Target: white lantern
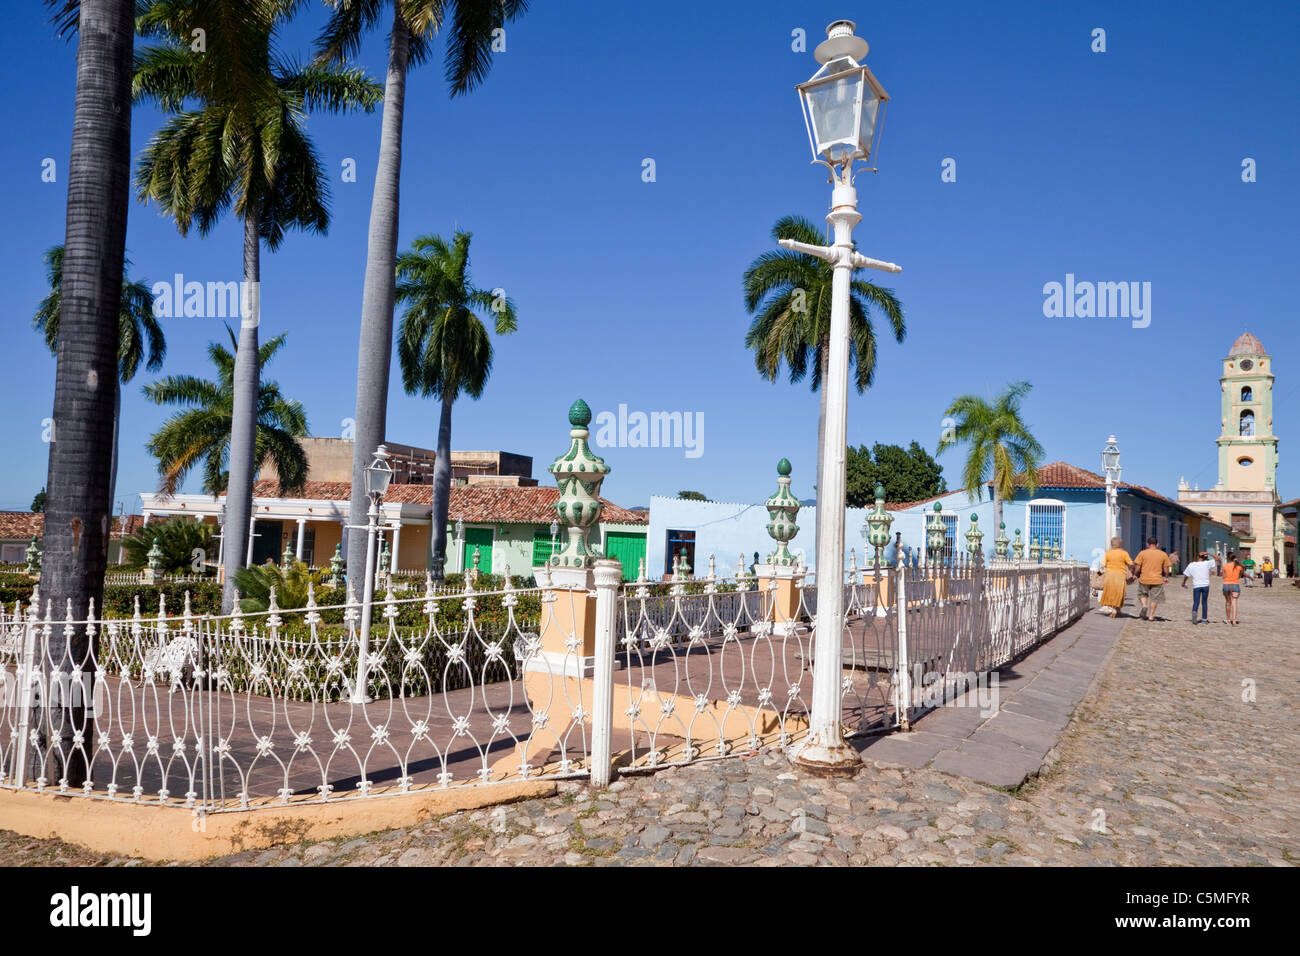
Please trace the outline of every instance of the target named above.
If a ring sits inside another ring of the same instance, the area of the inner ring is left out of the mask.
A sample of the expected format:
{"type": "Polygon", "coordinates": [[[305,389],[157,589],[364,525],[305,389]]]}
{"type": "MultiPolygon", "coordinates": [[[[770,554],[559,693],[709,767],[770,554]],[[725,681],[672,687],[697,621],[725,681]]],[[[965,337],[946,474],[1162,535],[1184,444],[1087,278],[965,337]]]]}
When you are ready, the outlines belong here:
{"type": "Polygon", "coordinates": [[[1115,436],[1111,435],[1102,451],[1103,467],[1107,478],[1112,482],[1118,484],[1122,474],[1122,470],[1119,463],[1120,459],[1120,453],[1115,436]]]}
{"type": "Polygon", "coordinates": [[[855,159],[870,163],[875,149],[888,95],[869,69],[861,63],[868,51],[868,43],[854,34],[855,24],[848,20],[838,20],[827,28],[827,39],[816,48],[813,54],[822,67],[812,78],[798,87],[815,161],[848,167],[855,159]]]}
{"type": "Polygon", "coordinates": [[[393,468],[387,463],[390,456],[384,445],[380,445],[376,451],[374,460],[365,470],[367,495],[377,502],[383,499],[386,493],[393,476],[393,468]]]}

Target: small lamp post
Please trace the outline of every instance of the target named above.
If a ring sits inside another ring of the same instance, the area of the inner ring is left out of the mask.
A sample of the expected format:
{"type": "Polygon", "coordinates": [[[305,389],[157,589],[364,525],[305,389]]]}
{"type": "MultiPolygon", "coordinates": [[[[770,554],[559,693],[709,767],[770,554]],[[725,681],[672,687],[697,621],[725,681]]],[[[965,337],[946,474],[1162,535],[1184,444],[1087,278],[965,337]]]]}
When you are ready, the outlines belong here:
{"type": "Polygon", "coordinates": [[[927,540],[927,546],[932,564],[939,564],[946,546],[947,534],[947,527],[941,515],[942,507],[940,501],[934,504],[932,519],[926,524],[927,540]]]}
{"type": "MultiPolygon", "coordinates": [[[[820,67],[811,79],[797,87],[815,163],[828,167],[833,185],[829,222],[834,228],[834,245],[820,246],[782,238],[782,247],[819,258],[833,265],[833,276],[826,377],[822,384],[826,401],[824,420],[824,448],[840,448],[847,443],[847,409],[850,283],[854,269],[873,268],[891,272],[901,271],[897,265],[864,256],[855,251],[851,232],[860,219],[853,180],[855,163],[869,164],[873,158],[887,93],[862,62],[868,51],[868,42],[855,35],[853,21],[837,20],[827,28],[827,38],[813,52],[820,67]]],[[[828,772],[853,772],[862,765],[858,753],[844,743],[841,724],[841,676],[839,664],[841,654],[846,477],[842,457],[828,453],[822,458],[817,486],[817,580],[833,585],[819,589],[818,622],[815,635],[815,660],[828,663],[814,667],[808,738],[795,760],[806,769],[828,772]]]]}
{"type": "Polygon", "coordinates": [[[1106,531],[1103,549],[1109,549],[1111,538],[1119,535],[1117,497],[1122,470],[1120,463],[1120,453],[1115,435],[1110,435],[1101,453],[1106,482],[1106,531]]]}
{"type": "Polygon", "coordinates": [[[367,693],[369,642],[375,579],[375,543],[380,504],[392,479],[393,471],[388,462],[390,456],[385,446],[381,444],[377,449],[373,461],[365,470],[366,493],[370,501],[367,528],[367,555],[363,586],[362,618],[358,652],[357,677],[351,698],[352,704],[365,704],[368,700],[367,693]]]}
{"type": "Polygon", "coordinates": [[[967,550],[973,559],[982,553],[982,540],[984,533],[979,529],[977,521],[977,515],[972,512],[971,519],[971,525],[965,536],[967,541],[967,550]]]}

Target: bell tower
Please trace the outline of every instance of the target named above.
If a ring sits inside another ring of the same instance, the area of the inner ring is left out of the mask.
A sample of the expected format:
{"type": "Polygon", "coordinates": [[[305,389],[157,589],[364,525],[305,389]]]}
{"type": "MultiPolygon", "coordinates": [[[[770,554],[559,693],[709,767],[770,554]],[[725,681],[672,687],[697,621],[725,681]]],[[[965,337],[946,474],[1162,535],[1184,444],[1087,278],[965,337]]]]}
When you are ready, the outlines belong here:
{"type": "Polygon", "coordinates": [[[1228,357],[1224,359],[1221,380],[1221,434],[1218,440],[1218,488],[1234,491],[1272,492],[1275,488],[1278,442],[1273,427],[1273,376],[1270,357],[1257,337],[1246,331],[1233,344],[1228,357]]]}

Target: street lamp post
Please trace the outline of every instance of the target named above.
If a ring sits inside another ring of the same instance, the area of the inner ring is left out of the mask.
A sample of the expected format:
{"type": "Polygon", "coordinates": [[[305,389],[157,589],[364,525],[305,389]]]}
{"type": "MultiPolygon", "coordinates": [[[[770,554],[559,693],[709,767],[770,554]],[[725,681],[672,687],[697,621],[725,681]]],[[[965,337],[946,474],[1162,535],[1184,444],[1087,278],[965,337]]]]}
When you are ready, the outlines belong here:
{"type": "Polygon", "coordinates": [[[1115,435],[1110,435],[1102,451],[1102,459],[1106,482],[1106,517],[1107,525],[1105,539],[1102,544],[1103,552],[1110,547],[1110,539],[1118,534],[1118,517],[1117,498],[1118,486],[1122,473],[1120,462],[1120,454],[1115,435]]]}
{"type": "Polygon", "coordinates": [[[388,460],[390,456],[383,444],[377,448],[373,462],[365,469],[366,492],[370,502],[367,527],[367,553],[363,589],[361,628],[359,640],[357,676],[351,697],[352,704],[364,704],[368,702],[366,691],[370,632],[375,580],[375,543],[380,504],[391,481],[393,472],[388,460]]]}
{"type": "Polygon", "coordinates": [[[833,274],[827,377],[822,383],[826,396],[824,450],[817,490],[817,559],[818,605],[810,728],[807,739],[795,758],[797,764],[815,772],[854,772],[862,766],[856,751],[845,744],[842,733],[840,663],[843,622],[843,556],[845,539],[847,412],[850,283],[854,269],[873,268],[895,273],[902,270],[897,265],[863,256],[853,249],[852,228],[861,220],[853,180],[855,162],[871,163],[888,94],[862,62],[869,49],[866,41],[854,34],[855,23],[838,19],[827,28],[827,37],[813,53],[821,67],[810,80],[797,86],[815,162],[828,167],[833,185],[831,211],[826,218],[834,230],[834,245],[824,247],[782,238],[781,246],[831,262],[833,274]]]}

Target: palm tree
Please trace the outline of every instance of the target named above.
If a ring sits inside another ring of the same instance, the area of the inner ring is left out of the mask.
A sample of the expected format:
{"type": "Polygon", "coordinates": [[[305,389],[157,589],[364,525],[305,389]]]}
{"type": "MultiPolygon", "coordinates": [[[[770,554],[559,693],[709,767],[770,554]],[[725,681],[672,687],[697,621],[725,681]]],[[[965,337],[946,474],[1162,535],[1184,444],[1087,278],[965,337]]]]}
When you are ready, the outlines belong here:
{"type": "MultiPolygon", "coordinates": [[[[118,383],[125,384],[132,380],[144,360],[147,370],[155,371],[161,368],[166,352],[165,336],[153,313],[151,289],[146,282],[128,280],[123,276],[120,315],[118,383]]],[[[34,328],[41,333],[52,354],[57,354],[64,251],[62,244],[48,249],[43,256],[50,290],[39,304],[33,322],[34,328]]],[[[121,387],[115,393],[113,451],[109,493],[115,493],[118,458],[118,432],[120,424],[121,387]]],[[[130,264],[130,259],[124,259],[124,272],[130,264]]]]}
{"type": "Polygon", "coordinates": [[[962,481],[972,502],[982,499],[984,485],[992,478],[995,533],[1002,523],[1003,501],[1014,496],[1017,484],[1022,484],[1032,493],[1039,485],[1037,469],[1043,454],[1043,448],[1030,432],[1022,417],[1021,402],[1033,386],[1027,381],[1016,381],[1007,386],[992,402],[973,394],[963,395],[954,400],[944,414],[956,422],[942,435],[936,454],[963,442],[969,447],[962,471],[962,481]]]}
{"type": "MultiPolygon", "coordinates": [[[[100,607],[113,511],[111,480],[119,350],[121,294],[130,185],[130,92],[135,0],[54,0],[48,4],[63,35],[78,35],[75,100],[67,184],[65,248],[53,411],[54,432],[50,446],[40,591],[50,606],[84,618],[92,601],[100,607]]],[[[46,743],[51,762],[41,774],[79,788],[88,776],[88,755],[95,751],[93,715],[75,704],[60,718],[50,715],[59,728],[46,743]]],[[[46,652],[61,672],[89,666],[93,640],[84,628],[54,629],[46,652]]]]}
{"type": "Polygon", "coordinates": [[[357,70],[314,65],[303,67],[281,57],[273,44],[276,32],[300,4],[297,0],[156,0],[140,18],[140,31],[161,41],[136,58],[134,88],[137,99],[152,100],[171,116],[145,149],[135,179],[141,200],[157,200],[185,236],[193,223],[205,236],[229,207],[243,222],[243,271],[246,288],[234,380],[226,535],[223,610],[233,606],[234,571],[243,565],[249,529],[259,402],[258,336],[261,243],[274,252],[290,227],[324,233],[328,224],[328,180],[304,127],[305,113],[319,108],[335,113],[360,107],[370,112],[379,101],[382,89],[357,70]],[[206,48],[194,50],[192,31],[202,29],[206,48]]]}
{"type": "Polygon", "coordinates": [[[121,545],[126,555],[125,566],[128,570],[139,570],[148,566],[149,554],[156,544],[161,554],[161,571],[166,574],[202,573],[207,556],[215,540],[215,526],[192,516],[177,516],[163,520],[154,521],[123,537],[121,545]],[[196,568],[196,557],[201,565],[196,568]]]}
{"type": "MultiPolygon", "coordinates": [[[[202,462],[203,492],[216,496],[229,488],[230,476],[227,466],[231,452],[238,347],[234,333],[228,329],[233,353],[217,343],[210,343],[208,353],[218,372],[215,381],[188,375],[170,376],[144,387],[144,395],[157,404],[186,407],[170,417],[145,445],[158,461],[162,494],[173,494],[193,467],[202,462]]],[[[257,428],[253,461],[255,471],[269,463],[277,470],[282,495],[300,492],[307,478],[308,463],[299,439],[309,433],[302,403],[283,397],[277,383],[260,381],[257,408],[257,428]]],[[[260,345],[259,367],[265,366],[286,341],[283,333],[260,345]]],[[[222,533],[228,533],[232,503],[227,493],[227,519],[222,533]]],[[[246,537],[240,547],[247,547],[246,537]]]]}
{"type": "Polygon", "coordinates": [[[440,398],[442,405],[437,442],[432,499],[431,568],[435,579],[442,579],[446,553],[446,534],[451,476],[451,416],[453,404],[462,392],[479,399],[491,372],[493,349],[489,334],[475,309],[492,312],[497,335],[513,333],[518,328],[514,304],[510,299],[473,286],[469,274],[470,233],[457,230],[450,244],[438,235],[421,236],[397,259],[395,299],[407,305],[399,327],[397,348],[405,392],[440,398]]]}
{"type": "MultiPolygon", "coordinates": [[[[368,507],[363,476],[376,448],[385,439],[395,295],[395,268],[398,246],[401,152],[407,71],[411,65],[420,64],[430,57],[433,37],[448,26],[444,72],[452,98],[468,93],[484,80],[491,66],[494,44],[505,24],[526,12],[528,0],[391,0],[392,12],[379,153],[370,216],[359,345],[350,512],[349,524],[364,526],[368,507]]],[[[337,63],[357,53],[363,37],[387,10],[390,0],[334,0],[334,10],[318,42],[318,63],[337,63]]],[[[366,550],[365,536],[348,535],[347,567],[364,567],[366,550]]]]}
{"type": "Polygon", "coordinates": [[[236,585],[241,595],[240,608],[247,613],[264,612],[269,609],[271,588],[276,589],[276,605],[283,610],[301,608],[306,605],[311,588],[323,589],[326,572],[322,570],[313,571],[302,561],[294,560],[285,569],[273,564],[243,567],[236,575],[236,585]]]}
{"type": "MultiPolygon", "coordinates": [[[[828,371],[833,265],[808,254],[776,248],[758,256],[744,274],[745,307],[754,317],[745,339],[745,347],[754,351],[756,369],[764,379],[775,381],[784,361],[791,383],[803,380],[809,373],[811,389],[820,393],[817,480],[825,457],[826,394],[820,387],[828,371]]],[[[873,306],[886,316],[895,340],[901,343],[907,334],[903,307],[893,291],[854,277],[850,286],[849,319],[849,363],[856,370],[855,385],[860,394],[873,384],[877,357],[875,328],[870,313],[873,306]]],[[[785,216],[777,221],[772,231],[773,240],[790,239],[809,244],[824,244],[824,236],[814,223],[802,216],[785,216]]]]}

